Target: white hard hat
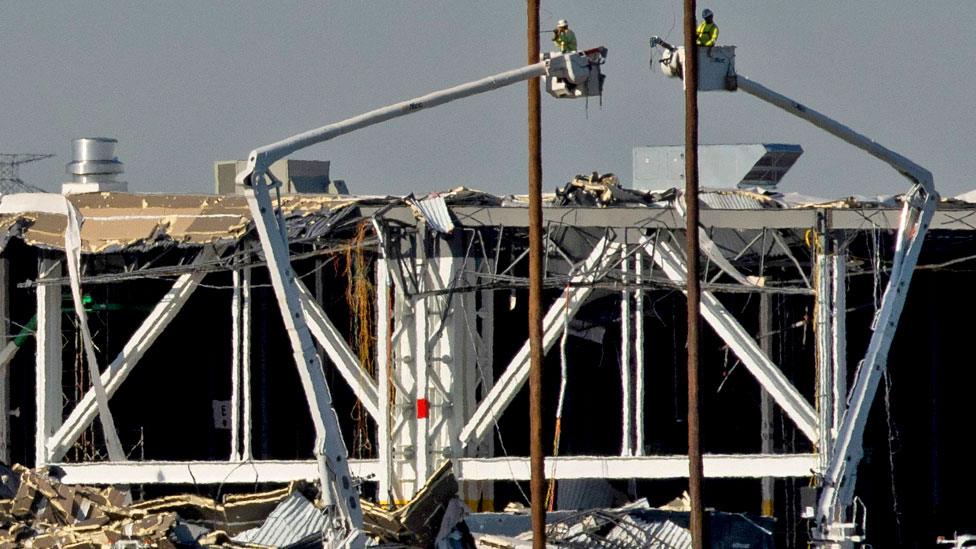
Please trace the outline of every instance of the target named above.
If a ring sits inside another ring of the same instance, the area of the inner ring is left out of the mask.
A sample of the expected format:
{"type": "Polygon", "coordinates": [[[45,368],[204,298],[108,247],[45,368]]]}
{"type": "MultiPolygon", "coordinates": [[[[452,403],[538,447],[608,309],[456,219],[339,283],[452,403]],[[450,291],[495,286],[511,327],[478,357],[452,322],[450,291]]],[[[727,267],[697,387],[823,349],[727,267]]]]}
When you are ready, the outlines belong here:
{"type": "Polygon", "coordinates": [[[567,20],[563,19],[560,19],[557,24],[557,28],[559,28],[568,27],[568,23],[567,20]]]}
{"type": "Polygon", "coordinates": [[[713,14],[712,10],[705,8],[702,12],[702,19],[706,19],[713,16],[713,14]]]}

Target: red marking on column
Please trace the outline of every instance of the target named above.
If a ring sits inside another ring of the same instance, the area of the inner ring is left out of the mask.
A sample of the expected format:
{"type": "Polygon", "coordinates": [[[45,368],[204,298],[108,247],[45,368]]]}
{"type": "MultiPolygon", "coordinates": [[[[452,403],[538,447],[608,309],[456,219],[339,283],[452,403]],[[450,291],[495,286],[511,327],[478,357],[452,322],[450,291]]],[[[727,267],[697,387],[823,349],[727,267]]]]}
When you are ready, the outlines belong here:
{"type": "Polygon", "coordinates": [[[429,409],[429,402],[426,398],[422,398],[417,400],[417,419],[425,419],[428,417],[429,409]]]}

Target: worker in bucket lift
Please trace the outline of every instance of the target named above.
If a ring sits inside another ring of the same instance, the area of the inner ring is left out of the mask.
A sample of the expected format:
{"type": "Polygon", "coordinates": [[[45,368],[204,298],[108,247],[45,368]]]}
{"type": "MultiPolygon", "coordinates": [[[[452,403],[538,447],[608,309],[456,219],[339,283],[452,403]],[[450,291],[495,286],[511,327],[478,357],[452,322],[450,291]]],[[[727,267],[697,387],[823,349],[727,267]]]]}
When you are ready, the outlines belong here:
{"type": "Polygon", "coordinates": [[[698,25],[696,33],[696,41],[698,46],[703,46],[707,48],[707,54],[710,58],[712,55],[711,51],[717,40],[719,33],[719,28],[715,25],[713,19],[714,15],[711,9],[704,9],[702,12],[703,21],[698,25]]]}
{"type": "Polygon", "coordinates": [[[569,53],[577,50],[577,43],[575,34],[568,26],[568,22],[564,19],[558,21],[556,29],[553,30],[553,36],[552,40],[558,47],[561,53],[569,53]]]}

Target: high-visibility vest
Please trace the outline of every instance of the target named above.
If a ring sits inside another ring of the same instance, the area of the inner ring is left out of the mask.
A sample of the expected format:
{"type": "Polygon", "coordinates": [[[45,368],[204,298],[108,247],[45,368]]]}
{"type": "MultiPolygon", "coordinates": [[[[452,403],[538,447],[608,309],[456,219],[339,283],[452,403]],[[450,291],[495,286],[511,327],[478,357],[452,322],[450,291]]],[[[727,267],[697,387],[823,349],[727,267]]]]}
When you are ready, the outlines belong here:
{"type": "Polygon", "coordinates": [[[713,23],[709,23],[706,21],[702,21],[697,28],[697,44],[700,46],[714,46],[719,34],[719,28],[713,23]]]}
{"type": "Polygon", "coordinates": [[[561,32],[553,41],[559,48],[562,53],[572,52],[577,50],[577,43],[575,35],[573,31],[567,28],[567,29],[561,32]]]}

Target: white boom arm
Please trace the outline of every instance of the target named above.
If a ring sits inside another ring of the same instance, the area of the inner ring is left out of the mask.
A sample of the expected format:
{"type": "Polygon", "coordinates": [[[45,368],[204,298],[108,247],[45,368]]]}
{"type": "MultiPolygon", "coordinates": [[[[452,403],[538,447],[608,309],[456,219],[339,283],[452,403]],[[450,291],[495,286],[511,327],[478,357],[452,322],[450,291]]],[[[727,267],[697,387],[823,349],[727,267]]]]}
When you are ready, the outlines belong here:
{"type": "Polygon", "coordinates": [[[798,117],[803,119],[852,145],[861,149],[888,164],[909,179],[920,186],[928,193],[937,197],[931,173],[912,161],[827,116],[793,100],[741,75],[736,75],[735,79],[738,89],[776,106],[798,117]]]}
{"type": "MultiPolygon", "coordinates": [[[[939,201],[931,172],[908,159],[833,119],[734,72],[734,53],[732,60],[721,60],[729,65],[725,86],[731,91],[738,89],[802,119],[885,162],[911,181],[912,186],[905,196],[897,236],[890,277],[872,327],[873,331],[866,354],[857,371],[855,381],[848,394],[848,406],[838,431],[823,478],[823,483],[815,514],[813,541],[819,544],[847,544],[856,539],[854,535],[856,528],[852,511],[858,464],[863,455],[862,442],[868,415],[880,380],[886,367],[887,357],[906,298],[908,289],[926,233],[939,201]]],[[[666,52],[661,58],[662,70],[670,76],[681,76],[680,60],[684,48],[675,48],[654,37],[650,46],[660,45],[666,52]]]]}
{"type": "Polygon", "coordinates": [[[304,148],[326,141],[347,133],[419,111],[542,76],[564,80],[583,89],[590,82],[600,83],[600,65],[606,53],[606,48],[595,48],[586,51],[563,54],[553,54],[542,62],[498,74],[381,108],[332,124],[308,131],[256,149],[249,154],[247,167],[237,175],[237,182],[244,185],[255,172],[262,174],[276,161],[304,148]]]}
{"type": "Polygon", "coordinates": [[[905,196],[896,241],[891,274],[872,328],[873,332],[865,357],[859,367],[848,397],[848,407],[838,431],[823,479],[823,484],[816,511],[814,530],[815,541],[826,543],[845,542],[853,532],[854,517],[847,517],[853,503],[858,464],[863,455],[862,442],[868,415],[880,380],[886,367],[887,357],[907,295],[908,288],[927,231],[939,200],[931,173],[912,161],[818,112],[773,91],[741,75],[736,75],[736,82],[739,89],[801,118],[884,161],[913,182],[913,186],[905,196]]]}
{"type": "Polygon", "coordinates": [[[574,97],[600,93],[602,81],[599,66],[606,52],[603,47],[588,51],[554,55],[537,64],[499,74],[382,108],[330,125],[321,127],[254,150],[249,154],[247,167],[235,177],[237,182],[246,186],[245,195],[257,229],[261,246],[267,258],[272,283],[290,341],[316,432],[315,452],[318,463],[323,498],[332,513],[332,522],[328,528],[327,543],[333,547],[362,547],[365,541],[362,536],[362,513],[357,492],[351,480],[347,460],[347,451],[342,438],[328,385],[301,308],[296,278],[290,264],[286,227],[283,218],[276,212],[268,191],[276,182],[269,183],[268,170],[272,163],[296,151],[350,132],[422,110],[538,77],[557,78],[579,89],[574,97]]]}

